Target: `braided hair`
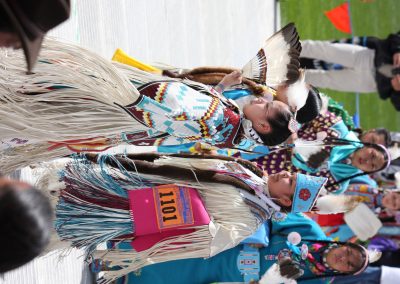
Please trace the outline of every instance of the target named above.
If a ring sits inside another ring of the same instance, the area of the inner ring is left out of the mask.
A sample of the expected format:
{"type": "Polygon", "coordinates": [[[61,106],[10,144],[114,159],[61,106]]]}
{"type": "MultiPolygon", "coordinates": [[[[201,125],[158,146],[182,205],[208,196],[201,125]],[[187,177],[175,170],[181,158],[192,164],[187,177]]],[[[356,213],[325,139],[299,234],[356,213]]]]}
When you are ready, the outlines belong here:
{"type": "MultiPolygon", "coordinates": [[[[329,137],[331,138],[326,138],[324,142],[327,144],[330,144],[334,146],[341,146],[355,144],[363,145],[363,147],[370,147],[382,153],[384,157],[385,163],[379,168],[372,171],[363,172],[352,175],[341,179],[335,182],[327,185],[333,186],[337,185],[343,182],[360,176],[367,175],[380,171],[386,168],[390,163],[390,157],[387,150],[384,146],[379,144],[367,143],[359,141],[354,141],[345,139],[337,138],[329,137]]],[[[314,168],[318,168],[324,162],[329,158],[330,154],[326,149],[323,149],[317,153],[311,155],[307,163],[310,167],[314,168]]]]}

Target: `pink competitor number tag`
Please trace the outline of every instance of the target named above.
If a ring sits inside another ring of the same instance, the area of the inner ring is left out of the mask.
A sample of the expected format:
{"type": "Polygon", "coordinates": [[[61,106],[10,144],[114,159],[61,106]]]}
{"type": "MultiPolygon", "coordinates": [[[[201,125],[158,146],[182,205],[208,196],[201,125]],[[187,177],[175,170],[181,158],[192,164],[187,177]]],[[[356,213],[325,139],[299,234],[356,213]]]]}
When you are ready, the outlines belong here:
{"type": "Polygon", "coordinates": [[[131,190],[129,192],[130,208],[136,236],[141,236],[169,231],[176,229],[195,226],[208,225],[211,220],[205,208],[201,198],[196,189],[190,187],[180,186],[172,184],[157,186],[153,188],[147,188],[131,190]]]}

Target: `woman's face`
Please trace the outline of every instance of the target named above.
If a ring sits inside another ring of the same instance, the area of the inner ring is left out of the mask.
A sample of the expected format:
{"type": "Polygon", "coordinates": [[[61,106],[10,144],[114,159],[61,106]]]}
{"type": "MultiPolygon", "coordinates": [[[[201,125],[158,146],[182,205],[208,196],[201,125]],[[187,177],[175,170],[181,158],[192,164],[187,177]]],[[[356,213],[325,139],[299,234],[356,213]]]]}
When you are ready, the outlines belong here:
{"type": "Polygon", "coordinates": [[[364,172],[372,172],[380,169],[385,165],[386,161],[385,161],[383,153],[371,147],[364,147],[354,152],[354,153],[351,159],[352,165],[361,170],[364,172]]]}
{"type": "Polygon", "coordinates": [[[252,122],[252,126],[258,133],[265,134],[270,133],[271,129],[269,121],[274,119],[279,112],[286,111],[290,111],[287,105],[283,103],[278,101],[274,101],[270,102],[263,98],[254,98],[250,103],[246,104],[243,108],[243,112],[246,118],[252,122]]]}
{"type": "Polygon", "coordinates": [[[355,272],[360,269],[364,262],[363,256],[359,250],[353,247],[345,245],[335,248],[331,249],[326,256],[326,260],[328,264],[331,268],[340,272],[347,273],[355,272]]]}
{"type": "Polygon", "coordinates": [[[382,199],[382,206],[393,211],[400,210],[400,193],[394,192],[389,192],[385,194],[382,199]]]}
{"type": "Polygon", "coordinates": [[[276,198],[280,200],[281,205],[288,207],[292,205],[292,197],[293,197],[296,185],[297,173],[290,173],[286,171],[282,171],[282,172],[275,174],[269,175],[268,182],[268,187],[271,198],[276,198]]]}
{"type": "Polygon", "coordinates": [[[378,134],[375,130],[371,130],[362,135],[361,140],[362,142],[367,143],[378,144],[385,145],[385,136],[382,134],[378,134]]]}

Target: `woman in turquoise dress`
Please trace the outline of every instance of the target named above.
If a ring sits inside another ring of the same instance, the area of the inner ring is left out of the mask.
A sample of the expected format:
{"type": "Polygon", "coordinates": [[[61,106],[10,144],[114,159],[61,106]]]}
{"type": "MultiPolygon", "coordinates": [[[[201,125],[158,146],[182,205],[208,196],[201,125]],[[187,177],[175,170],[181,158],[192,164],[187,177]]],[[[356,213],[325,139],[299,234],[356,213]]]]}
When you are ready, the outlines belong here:
{"type": "Polygon", "coordinates": [[[377,172],[387,167],[390,163],[390,156],[387,150],[384,146],[377,144],[363,143],[358,140],[352,132],[349,132],[345,139],[326,139],[320,144],[314,151],[310,146],[306,149],[311,149],[311,153],[305,154],[295,148],[289,147],[283,147],[272,151],[268,154],[255,160],[260,167],[269,173],[276,173],[285,170],[291,172],[299,172],[311,174],[328,178],[326,188],[330,193],[340,194],[346,190],[352,179],[371,173],[377,172]]]}
{"type": "Polygon", "coordinates": [[[365,268],[368,262],[368,252],[360,246],[354,244],[336,243],[329,240],[315,222],[301,214],[289,214],[284,221],[271,221],[269,225],[271,232],[266,234],[269,238],[269,245],[260,247],[254,244],[250,245],[245,243],[208,259],[188,259],[151,265],[130,274],[117,283],[141,284],[150,283],[154,284],[171,283],[189,283],[200,284],[233,282],[248,283],[252,280],[270,284],[283,282],[290,279],[281,278],[279,282],[274,282],[272,274],[268,276],[261,276],[283,257],[289,257],[296,262],[296,267],[303,270],[303,274],[296,280],[302,283],[326,283],[337,275],[348,275],[361,273],[365,268]],[[302,240],[297,246],[287,242],[288,234],[293,232],[301,234],[302,240]]]}

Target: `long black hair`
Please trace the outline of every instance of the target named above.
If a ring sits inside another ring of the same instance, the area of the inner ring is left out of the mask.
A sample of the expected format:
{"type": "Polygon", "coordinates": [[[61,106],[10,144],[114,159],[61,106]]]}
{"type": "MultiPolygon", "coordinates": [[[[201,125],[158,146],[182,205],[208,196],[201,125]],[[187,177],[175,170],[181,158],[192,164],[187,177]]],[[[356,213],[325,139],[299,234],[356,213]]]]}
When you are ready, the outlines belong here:
{"type": "Polygon", "coordinates": [[[0,6],[0,31],[3,32],[13,32],[14,30],[13,26],[9,18],[9,17],[2,6],[0,6]]]}
{"type": "Polygon", "coordinates": [[[270,132],[266,134],[262,134],[257,132],[265,145],[269,146],[273,146],[278,145],[284,142],[289,138],[292,133],[289,129],[289,124],[290,120],[294,117],[292,112],[288,108],[279,112],[277,112],[276,116],[272,119],[268,119],[268,122],[271,128],[270,132]]]}
{"type": "MultiPolygon", "coordinates": [[[[329,185],[333,186],[341,183],[348,180],[353,179],[353,178],[378,172],[386,168],[390,163],[390,157],[385,147],[385,146],[377,144],[363,142],[337,138],[326,138],[324,142],[328,145],[330,144],[336,146],[355,144],[363,145],[363,147],[369,147],[373,148],[382,153],[386,162],[381,168],[371,171],[358,173],[341,179],[329,185]]],[[[325,160],[329,158],[330,154],[326,149],[322,149],[321,151],[310,156],[307,162],[308,165],[313,168],[317,168],[322,165],[325,160]]]]}
{"type": "Polygon", "coordinates": [[[297,111],[297,113],[296,118],[298,122],[303,124],[312,120],[318,116],[321,110],[322,106],[322,100],[320,96],[319,90],[311,85],[310,86],[310,87],[305,105],[297,111]]]}
{"type": "Polygon", "coordinates": [[[16,268],[30,261],[41,253],[47,245],[49,241],[52,222],[52,211],[50,203],[46,197],[39,191],[33,187],[25,189],[21,188],[18,184],[10,183],[0,188],[0,241],[3,245],[0,255],[0,274],[16,268]]]}

